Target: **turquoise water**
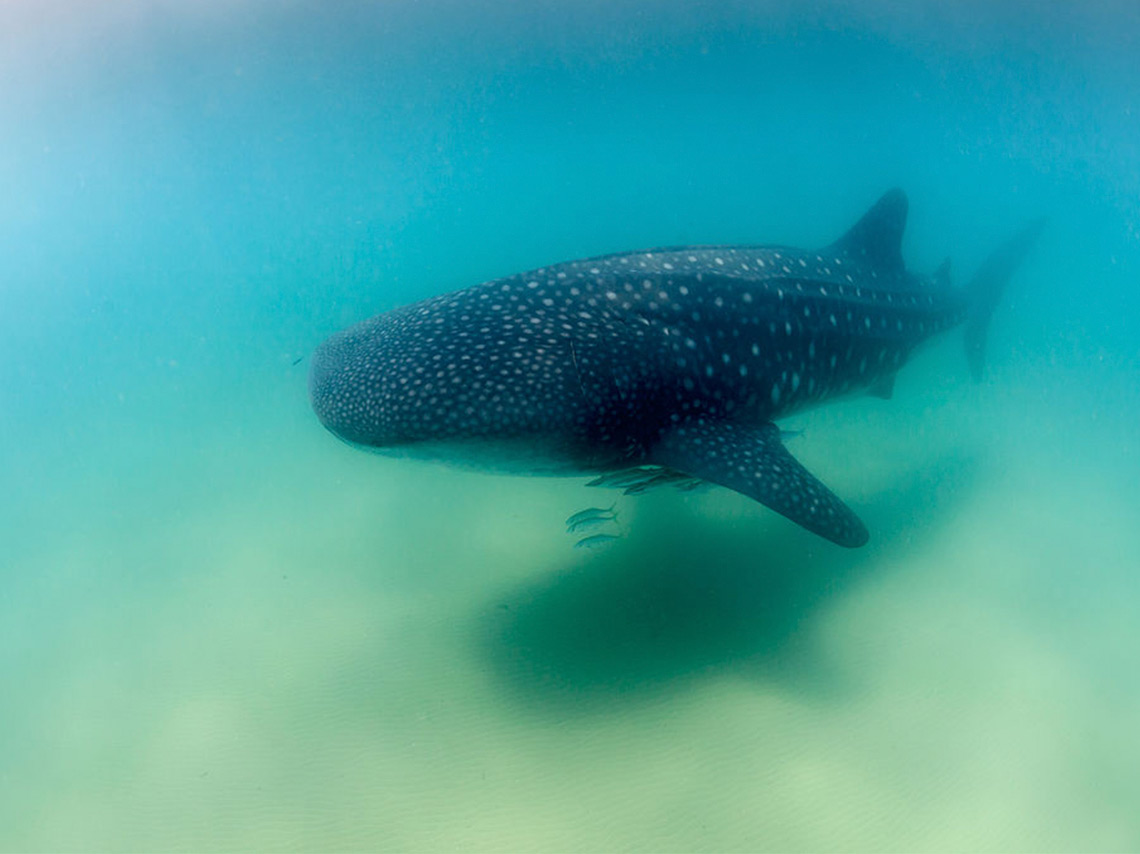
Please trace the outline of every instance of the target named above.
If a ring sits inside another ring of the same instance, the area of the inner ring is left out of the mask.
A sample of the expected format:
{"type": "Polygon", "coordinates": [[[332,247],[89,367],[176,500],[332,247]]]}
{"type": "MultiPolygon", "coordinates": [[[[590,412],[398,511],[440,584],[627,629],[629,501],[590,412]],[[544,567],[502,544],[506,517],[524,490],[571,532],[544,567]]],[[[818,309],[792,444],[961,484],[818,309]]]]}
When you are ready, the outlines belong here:
{"type": "Polygon", "coordinates": [[[0,5],[0,651],[0,850],[1135,850],[1139,847],[1140,453],[1137,447],[1140,282],[1140,14],[1134,4],[924,3],[369,3],[10,0],[0,5]],[[607,496],[574,481],[494,477],[360,454],[324,432],[307,406],[305,356],[331,331],[399,304],[553,261],[638,247],[692,242],[826,244],[895,184],[910,194],[907,263],[928,272],[949,254],[958,281],[1027,220],[1045,214],[1051,222],[995,317],[986,382],[971,385],[955,335],[925,350],[900,376],[894,399],[843,402],[788,421],[795,453],[858,511],[873,533],[867,548],[844,552],[726,490],[622,499],[623,539],[608,550],[574,550],[561,521],[607,496]]]}

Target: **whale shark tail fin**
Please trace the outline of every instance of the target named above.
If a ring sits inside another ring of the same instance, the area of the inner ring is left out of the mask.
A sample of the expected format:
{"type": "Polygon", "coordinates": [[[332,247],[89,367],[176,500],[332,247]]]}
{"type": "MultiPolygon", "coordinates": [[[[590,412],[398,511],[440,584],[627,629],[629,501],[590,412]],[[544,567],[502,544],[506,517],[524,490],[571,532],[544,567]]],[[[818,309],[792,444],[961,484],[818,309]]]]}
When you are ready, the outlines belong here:
{"type": "Polygon", "coordinates": [[[1046,219],[1042,218],[1031,223],[1014,237],[996,249],[983,263],[966,287],[966,294],[970,307],[970,313],[965,325],[964,338],[967,359],[972,377],[976,383],[981,380],[984,372],[987,335],[991,317],[1003,294],[1007,283],[1037,240],[1046,223],[1046,219]]]}

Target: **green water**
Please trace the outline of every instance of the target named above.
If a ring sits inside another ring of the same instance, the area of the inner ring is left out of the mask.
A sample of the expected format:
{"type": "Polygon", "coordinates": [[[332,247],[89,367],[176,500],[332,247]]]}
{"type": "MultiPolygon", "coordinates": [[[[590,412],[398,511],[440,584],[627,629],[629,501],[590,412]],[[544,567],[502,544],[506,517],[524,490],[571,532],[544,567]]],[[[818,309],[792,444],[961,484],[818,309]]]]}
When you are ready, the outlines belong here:
{"type": "Polygon", "coordinates": [[[0,227],[0,484],[0,851],[373,850],[391,851],[1136,850],[1140,845],[1140,629],[1140,500],[1136,332],[1135,81],[1122,71],[1138,31],[1131,7],[1025,20],[1014,6],[963,20],[853,7],[544,6],[373,4],[335,12],[310,5],[111,3],[0,6],[5,32],[0,227]],[[393,305],[547,261],[642,245],[743,240],[822,244],[893,183],[912,193],[907,261],[924,271],[952,252],[958,281],[1030,215],[1052,220],[995,319],[987,381],[971,385],[956,337],[936,343],[902,372],[892,401],[852,400],[789,420],[790,448],[868,522],[870,545],[840,550],[727,490],[618,499],[623,538],[605,550],[575,550],[561,523],[570,513],[612,498],[577,481],[495,477],[367,455],[325,434],[307,405],[305,355],[332,330],[393,305]]]}

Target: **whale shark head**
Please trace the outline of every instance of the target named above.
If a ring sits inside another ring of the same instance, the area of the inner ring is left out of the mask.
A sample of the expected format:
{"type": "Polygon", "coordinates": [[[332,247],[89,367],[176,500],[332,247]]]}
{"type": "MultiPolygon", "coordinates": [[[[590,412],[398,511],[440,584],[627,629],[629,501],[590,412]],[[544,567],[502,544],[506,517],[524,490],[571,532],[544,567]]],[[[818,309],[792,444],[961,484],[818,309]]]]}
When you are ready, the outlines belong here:
{"type": "Polygon", "coordinates": [[[382,317],[375,317],[329,337],[314,351],[309,376],[309,392],[312,406],[320,421],[330,432],[349,443],[366,446],[382,446],[399,439],[386,429],[388,420],[385,416],[385,399],[388,394],[385,370],[384,336],[376,333],[382,317]]]}
{"type": "Polygon", "coordinates": [[[503,284],[484,285],[388,311],[331,336],[314,352],[309,378],[311,404],[323,425],[344,441],[375,450],[416,455],[428,445],[519,442],[548,446],[564,444],[582,410],[581,385],[576,376],[574,345],[553,337],[533,322],[545,308],[501,297],[503,284]]]}
{"type": "Polygon", "coordinates": [[[464,468],[515,474],[571,474],[608,465],[614,454],[584,446],[575,428],[582,413],[581,384],[575,372],[573,346],[551,346],[547,338],[528,329],[531,309],[486,299],[487,287],[483,286],[396,309],[357,324],[326,339],[313,354],[309,376],[310,402],[322,425],[348,444],[387,455],[426,458],[464,468]]]}

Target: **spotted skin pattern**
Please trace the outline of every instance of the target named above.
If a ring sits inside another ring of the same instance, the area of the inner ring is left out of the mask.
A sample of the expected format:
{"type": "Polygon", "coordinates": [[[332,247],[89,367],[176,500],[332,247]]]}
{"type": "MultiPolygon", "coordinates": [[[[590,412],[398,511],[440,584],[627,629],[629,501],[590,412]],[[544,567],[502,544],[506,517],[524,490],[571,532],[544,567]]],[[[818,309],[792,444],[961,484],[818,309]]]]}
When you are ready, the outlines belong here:
{"type": "Polygon", "coordinates": [[[908,205],[902,191],[891,190],[840,240],[819,252],[768,246],[677,247],[577,260],[514,275],[389,311],[331,337],[315,353],[309,382],[313,407],[327,428],[350,443],[381,451],[442,459],[476,467],[527,473],[594,474],[653,464],[738,490],[841,546],[859,546],[868,534],[854,513],[788,454],[772,421],[833,398],[887,387],[918,343],[965,320],[970,304],[964,292],[905,270],[899,250],[908,205]]]}

